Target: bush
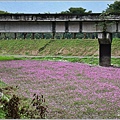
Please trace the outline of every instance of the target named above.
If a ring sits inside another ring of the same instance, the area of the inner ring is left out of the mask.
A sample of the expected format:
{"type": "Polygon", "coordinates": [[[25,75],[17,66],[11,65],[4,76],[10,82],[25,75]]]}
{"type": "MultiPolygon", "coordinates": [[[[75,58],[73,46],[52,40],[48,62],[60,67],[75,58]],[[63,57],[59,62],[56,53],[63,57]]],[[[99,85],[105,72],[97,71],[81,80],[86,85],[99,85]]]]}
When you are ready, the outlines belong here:
{"type": "Polygon", "coordinates": [[[4,109],[6,116],[5,114],[5,118],[10,119],[18,119],[22,118],[41,119],[45,119],[46,117],[47,109],[47,105],[43,104],[45,103],[45,98],[44,100],[43,95],[39,96],[35,94],[34,94],[33,98],[31,102],[28,106],[29,107],[25,106],[22,106],[21,108],[20,103],[20,98],[15,95],[13,95],[13,97],[8,101],[10,102],[5,102],[4,105],[3,109],[4,109]]]}

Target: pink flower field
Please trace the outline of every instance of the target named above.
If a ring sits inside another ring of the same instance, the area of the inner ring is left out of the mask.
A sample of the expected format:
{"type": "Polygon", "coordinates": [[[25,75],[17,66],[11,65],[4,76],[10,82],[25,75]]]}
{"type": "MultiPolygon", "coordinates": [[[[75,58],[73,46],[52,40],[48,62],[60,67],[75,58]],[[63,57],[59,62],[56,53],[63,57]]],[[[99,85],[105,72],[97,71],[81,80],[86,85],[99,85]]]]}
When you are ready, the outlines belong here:
{"type": "Polygon", "coordinates": [[[17,93],[15,93],[19,96],[23,96],[27,98],[32,98],[33,94],[36,93],[44,96],[48,105],[48,109],[49,113],[48,112],[47,118],[67,118],[71,119],[76,118],[82,119],[80,118],[120,118],[120,68],[94,66],[92,66],[81,63],[76,63],[57,61],[46,61],[24,60],[14,60],[12,61],[1,61],[0,64],[0,80],[10,85],[11,86],[18,86],[17,93]]]}

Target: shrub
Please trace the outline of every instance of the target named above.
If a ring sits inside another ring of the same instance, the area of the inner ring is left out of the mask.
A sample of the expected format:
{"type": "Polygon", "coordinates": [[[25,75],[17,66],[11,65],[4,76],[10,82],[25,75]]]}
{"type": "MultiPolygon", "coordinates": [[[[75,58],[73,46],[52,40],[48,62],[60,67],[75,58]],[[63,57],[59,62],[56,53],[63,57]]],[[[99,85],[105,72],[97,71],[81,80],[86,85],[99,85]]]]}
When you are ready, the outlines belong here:
{"type": "Polygon", "coordinates": [[[5,113],[6,113],[5,118],[10,119],[16,119],[25,118],[29,118],[34,119],[32,118],[39,119],[45,119],[46,117],[47,109],[47,105],[43,104],[45,103],[45,98],[44,100],[43,95],[39,96],[35,94],[34,94],[33,98],[34,97],[31,102],[28,106],[29,107],[25,106],[22,106],[21,108],[20,103],[20,98],[15,95],[13,95],[13,97],[8,101],[10,102],[5,102],[4,107],[3,106],[5,113]]]}

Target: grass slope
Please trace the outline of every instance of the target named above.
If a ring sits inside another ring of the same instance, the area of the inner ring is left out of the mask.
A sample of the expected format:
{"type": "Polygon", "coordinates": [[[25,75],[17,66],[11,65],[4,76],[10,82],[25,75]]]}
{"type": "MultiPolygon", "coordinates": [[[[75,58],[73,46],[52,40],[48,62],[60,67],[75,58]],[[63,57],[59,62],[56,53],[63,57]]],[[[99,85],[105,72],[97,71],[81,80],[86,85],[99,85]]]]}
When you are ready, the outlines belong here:
{"type": "MultiPolygon", "coordinates": [[[[99,52],[99,47],[98,40],[86,40],[82,39],[82,40],[77,39],[73,39],[69,40],[70,39],[58,40],[47,40],[43,39],[45,40],[0,40],[0,54],[21,55],[55,55],[60,56],[58,55],[69,56],[98,56],[99,52]]],[[[112,43],[112,56],[119,56],[120,54],[120,39],[114,39],[112,43]]]]}
{"type": "Polygon", "coordinates": [[[65,39],[67,40],[54,40],[54,42],[53,43],[48,45],[46,48],[47,49],[45,49],[38,54],[43,55],[63,55],[72,56],[70,55],[75,56],[84,56],[88,55],[86,56],[97,55],[98,53],[98,44],[97,40],[74,40],[76,39],[69,40],[65,39]]]}
{"type": "Polygon", "coordinates": [[[120,56],[120,39],[113,39],[112,44],[112,51],[111,51],[113,56],[120,56]]]}
{"type": "Polygon", "coordinates": [[[28,55],[32,54],[33,55],[37,55],[39,51],[39,49],[43,47],[49,42],[51,41],[49,40],[0,40],[0,54],[21,54],[19,55],[24,54],[28,55]]]}

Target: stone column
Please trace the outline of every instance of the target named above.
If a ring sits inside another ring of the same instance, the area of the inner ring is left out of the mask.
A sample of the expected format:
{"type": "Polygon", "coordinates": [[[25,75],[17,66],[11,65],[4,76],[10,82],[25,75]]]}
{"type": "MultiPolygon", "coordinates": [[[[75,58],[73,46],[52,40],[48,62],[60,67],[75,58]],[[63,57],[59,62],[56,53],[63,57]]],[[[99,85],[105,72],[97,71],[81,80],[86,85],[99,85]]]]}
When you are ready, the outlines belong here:
{"type": "Polygon", "coordinates": [[[26,39],[27,33],[24,33],[24,39],[26,39]]]}
{"type": "Polygon", "coordinates": [[[8,38],[6,37],[6,33],[4,33],[4,39],[8,38]]]}
{"type": "Polygon", "coordinates": [[[42,33],[42,39],[46,38],[45,37],[44,33],[42,33]]]}
{"type": "Polygon", "coordinates": [[[101,66],[105,66],[106,67],[111,66],[111,49],[112,37],[112,33],[98,33],[98,37],[99,47],[99,65],[101,66]]]}
{"type": "Polygon", "coordinates": [[[65,39],[65,33],[63,33],[63,35],[62,39],[65,39]]]}
{"type": "Polygon", "coordinates": [[[73,39],[76,39],[76,33],[73,33],[73,39]]]}
{"type": "Polygon", "coordinates": [[[32,39],[36,38],[35,37],[35,33],[32,33],[32,39]]]}
{"type": "Polygon", "coordinates": [[[56,38],[55,37],[55,32],[53,32],[52,39],[56,38]]]}
{"type": "Polygon", "coordinates": [[[17,33],[14,33],[14,38],[17,39],[17,33]]]}

